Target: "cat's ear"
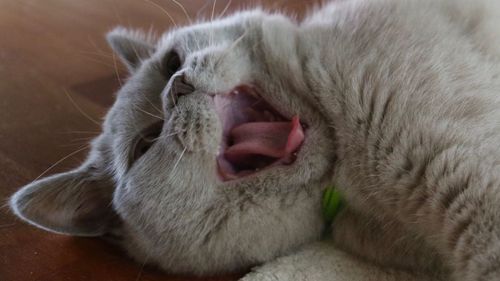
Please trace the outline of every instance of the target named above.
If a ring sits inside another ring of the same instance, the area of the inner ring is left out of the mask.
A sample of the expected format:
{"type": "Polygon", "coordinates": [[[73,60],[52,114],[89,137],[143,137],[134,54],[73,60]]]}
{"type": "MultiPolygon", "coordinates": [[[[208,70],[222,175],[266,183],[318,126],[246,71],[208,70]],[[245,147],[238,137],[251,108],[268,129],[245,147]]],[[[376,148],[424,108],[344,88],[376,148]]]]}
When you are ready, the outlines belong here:
{"type": "Polygon", "coordinates": [[[82,236],[98,236],[104,234],[116,218],[111,204],[114,187],[109,177],[97,173],[91,168],[83,167],[72,171],[51,176],[31,183],[24,187],[13,195],[10,200],[10,206],[16,215],[30,223],[47,230],[59,233],[82,236]]]}
{"type": "Polygon", "coordinates": [[[141,64],[142,61],[150,57],[155,51],[155,46],[153,36],[138,30],[130,30],[122,27],[118,27],[107,34],[106,38],[110,46],[116,54],[117,54],[127,67],[132,74],[141,64]]]}

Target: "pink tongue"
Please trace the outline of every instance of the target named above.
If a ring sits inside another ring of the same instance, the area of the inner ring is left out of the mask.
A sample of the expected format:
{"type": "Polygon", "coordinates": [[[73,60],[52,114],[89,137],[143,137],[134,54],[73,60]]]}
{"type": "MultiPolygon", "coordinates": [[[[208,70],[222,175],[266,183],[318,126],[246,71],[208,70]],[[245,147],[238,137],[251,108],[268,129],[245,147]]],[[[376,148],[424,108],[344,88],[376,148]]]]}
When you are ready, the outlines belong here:
{"type": "Polygon", "coordinates": [[[290,122],[255,122],[245,123],[234,128],[230,132],[230,136],[234,144],[228,148],[224,154],[225,158],[235,164],[247,164],[255,159],[256,156],[274,158],[286,158],[290,157],[292,153],[296,151],[302,143],[304,139],[304,135],[302,127],[300,124],[298,116],[294,116],[290,122]]]}

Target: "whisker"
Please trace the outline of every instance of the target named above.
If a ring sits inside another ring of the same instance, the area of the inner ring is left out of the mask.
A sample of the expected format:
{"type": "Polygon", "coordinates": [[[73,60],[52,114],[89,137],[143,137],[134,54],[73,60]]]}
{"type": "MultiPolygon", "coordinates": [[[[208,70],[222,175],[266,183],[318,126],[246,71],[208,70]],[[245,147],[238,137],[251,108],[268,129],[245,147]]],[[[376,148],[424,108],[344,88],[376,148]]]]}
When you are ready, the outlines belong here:
{"type": "Polygon", "coordinates": [[[86,50],[78,51],[80,55],[87,59],[92,61],[112,68],[114,66],[108,61],[113,58],[113,53],[110,53],[101,49],[97,45],[92,39],[89,35],[88,38],[87,36],[88,41],[91,45],[96,51],[84,51],[86,50]]]}
{"type": "Polygon", "coordinates": [[[72,139],[71,142],[77,142],[84,141],[88,141],[94,138],[94,136],[90,136],[88,137],[87,137],[72,139]]]}
{"type": "Polygon", "coordinates": [[[191,18],[187,12],[187,11],[183,5],[179,2],[176,0],[170,0],[180,7],[186,16],[190,24],[191,22],[192,24],[192,20],[191,18]]]}
{"type": "Polygon", "coordinates": [[[115,0],[112,0],[113,10],[112,8],[114,15],[116,20],[117,18],[118,22],[123,23],[124,23],[123,19],[119,13],[118,14],[117,8],[117,4],[115,0]]]}
{"type": "Polygon", "coordinates": [[[177,113],[179,113],[179,110],[177,106],[177,101],[175,97],[174,98],[174,93],[172,88],[174,87],[172,82],[172,85],[171,83],[169,91],[168,95],[168,98],[170,98],[172,102],[177,113]]]}
{"type": "Polygon", "coordinates": [[[163,114],[163,111],[160,109],[148,98],[146,93],[142,91],[141,92],[143,96],[146,100],[158,113],[163,114]]]}
{"type": "Polygon", "coordinates": [[[183,132],[186,132],[186,130],[182,130],[177,132],[172,133],[162,136],[156,137],[158,138],[153,139],[153,141],[156,141],[162,139],[166,139],[166,138],[174,136],[179,134],[183,132]]]}
{"type": "Polygon", "coordinates": [[[0,210],[9,210],[10,208],[10,198],[5,198],[2,200],[0,201],[3,201],[1,205],[0,206],[0,210]]]}
{"type": "Polygon", "coordinates": [[[232,0],[229,0],[226,5],[222,11],[219,15],[219,18],[223,17],[226,12],[232,3],[232,0]]]}
{"type": "Polygon", "coordinates": [[[84,58],[85,58],[85,59],[93,62],[96,63],[112,68],[113,68],[113,65],[105,62],[101,60],[95,58],[82,54],[79,55],[84,58]]]}
{"type": "MultiPolygon", "coordinates": [[[[135,56],[139,59],[142,64],[143,61],[142,57],[139,53],[135,45],[133,43],[131,46],[134,52],[135,56]]],[[[156,37],[152,29],[152,26],[150,26],[150,28],[146,36],[146,37],[148,41],[152,38],[156,37]]]]}
{"type": "Polygon", "coordinates": [[[174,171],[175,172],[176,169],[181,160],[185,153],[187,149],[187,147],[185,147],[181,153],[180,157],[179,158],[174,165],[173,169],[170,171],[172,171],[172,175],[174,171]]]}
{"type": "Polygon", "coordinates": [[[102,50],[104,49],[99,48],[95,41],[89,36],[91,35],[88,35],[87,38],[88,41],[97,51],[98,52],[104,55],[108,55],[110,57],[109,52],[102,50]]]}
{"type": "Polygon", "coordinates": [[[70,95],[68,91],[65,89],[63,89],[63,90],[70,101],[82,115],[95,124],[100,127],[101,126],[100,122],[99,122],[94,119],[84,111],[83,110],[74,100],[70,95]]]}
{"type": "MultiPolygon", "coordinates": [[[[235,40],[229,47],[224,50],[225,53],[228,53],[234,49],[244,38],[247,34],[247,31],[245,31],[242,35],[235,40]]],[[[221,60],[225,58],[223,56],[219,56],[214,64],[214,67],[218,67],[218,65],[223,61],[221,60]]]]}
{"type": "Polygon", "coordinates": [[[121,77],[120,77],[118,69],[118,66],[115,53],[113,51],[112,55],[114,70],[117,80],[121,88],[123,86],[122,83],[121,77]]]}
{"type": "Polygon", "coordinates": [[[36,181],[46,174],[48,172],[61,163],[67,159],[88,148],[91,145],[85,145],[85,146],[69,154],[57,161],[46,169],[37,177],[32,181],[36,181]]]}
{"type": "Polygon", "coordinates": [[[176,111],[176,113],[179,113],[180,112],[178,107],[177,104],[177,100],[176,99],[172,97],[172,102],[173,100],[174,107],[176,111]]]}
{"type": "Polygon", "coordinates": [[[112,55],[105,53],[98,52],[84,51],[79,51],[77,52],[83,54],[87,55],[91,55],[98,56],[105,58],[112,58],[112,55]]]}
{"type": "Polygon", "coordinates": [[[134,104],[133,106],[138,110],[152,117],[159,119],[163,121],[165,121],[165,119],[164,118],[153,114],[140,108],[139,106],[134,104]]]}
{"type": "Polygon", "coordinates": [[[67,132],[61,132],[58,134],[98,134],[101,132],[99,131],[71,131],[67,132]]]}
{"type": "Polygon", "coordinates": [[[214,17],[215,11],[217,0],[214,0],[214,2],[212,8],[211,17],[211,21],[213,21],[214,17]]]}
{"type": "MultiPolygon", "coordinates": [[[[235,40],[228,48],[223,51],[227,53],[228,53],[234,49],[244,38],[247,34],[247,31],[245,31],[242,35],[235,40]]],[[[218,65],[221,61],[223,58],[224,57],[219,57],[216,63],[218,65]]]]}
{"type": "Polygon", "coordinates": [[[89,142],[85,142],[79,141],[79,142],[61,145],[58,147],[65,148],[69,148],[77,146],[82,146],[80,145],[85,144],[89,142]]]}
{"type": "Polygon", "coordinates": [[[170,20],[174,25],[177,29],[178,25],[177,24],[169,12],[163,7],[155,2],[151,0],[143,0],[155,6],[161,10],[168,16],[170,20]]]}

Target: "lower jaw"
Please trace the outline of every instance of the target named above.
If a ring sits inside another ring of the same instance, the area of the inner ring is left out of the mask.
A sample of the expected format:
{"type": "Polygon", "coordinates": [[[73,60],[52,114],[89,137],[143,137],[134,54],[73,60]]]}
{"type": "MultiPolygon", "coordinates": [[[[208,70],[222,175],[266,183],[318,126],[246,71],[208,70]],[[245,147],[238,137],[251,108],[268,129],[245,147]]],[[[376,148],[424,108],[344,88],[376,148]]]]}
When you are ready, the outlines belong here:
{"type": "Polygon", "coordinates": [[[228,172],[228,169],[221,168],[221,165],[228,165],[223,161],[228,161],[219,156],[216,160],[217,164],[217,170],[218,176],[220,180],[225,181],[235,180],[246,177],[255,175],[257,174],[279,166],[287,166],[292,165],[295,161],[297,157],[298,152],[295,152],[285,158],[278,159],[268,165],[259,168],[249,169],[243,169],[241,170],[228,172]]]}

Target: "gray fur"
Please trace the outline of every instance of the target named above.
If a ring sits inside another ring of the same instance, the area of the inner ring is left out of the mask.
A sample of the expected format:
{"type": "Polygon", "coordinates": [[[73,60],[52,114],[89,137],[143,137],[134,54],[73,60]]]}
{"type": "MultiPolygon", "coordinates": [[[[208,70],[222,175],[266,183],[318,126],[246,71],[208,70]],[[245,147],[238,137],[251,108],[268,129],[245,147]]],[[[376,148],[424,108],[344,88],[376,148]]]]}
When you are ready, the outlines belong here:
{"type": "Polygon", "coordinates": [[[121,90],[103,125],[103,132],[93,143],[89,158],[79,169],[32,183],[16,193],[11,200],[11,207],[18,216],[45,229],[77,235],[97,235],[117,230],[123,238],[121,245],[140,262],[154,263],[170,273],[210,274],[238,270],[265,263],[284,255],[290,255],[256,270],[245,280],[351,280],[340,276],[336,279],[328,272],[326,263],[341,249],[376,265],[428,274],[429,278],[448,278],[470,281],[500,279],[500,155],[500,3],[496,0],[371,0],[334,1],[299,23],[279,14],[269,14],[260,10],[238,13],[227,18],[173,30],[156,41],[140,33],[118,29],[107,35],[111,45],[133,74],[121,90]],[[222,130],[209,95],[224,93],[241,84],[256,84],[267,101],[291,116],[297,114],[309,125],[304,143],[293,165],[276,167],[236,181],[222,182],[216,177],[216,161],[222,130]],[[323,229],[320,204],[323,189],[332,182],[342,190],[348,205],[334,222],[333,235],[336,247],[312,245],[299,252],[302,246],[318,240],[323,229]],[[174,47],[184,61],[180,73],[194,86],[194,91],[173,103],[170,98],[174,79],[166,79],[160,70],[162,59],[174,47]],[[132,165],[129,160],[131,145],[138,133],[160,119],[165,120],[160,138],[142,158],[132,165]],[[305,272],[309,263],[326,274],[290,274],[295,270],[305,272]],[[88,187],[89,178],[99,183],[99,189],[88,187]],[[93,223],[81,224],[82,218],[93,217],[93,223]],[[104,201],[109,204],[90,204],[104,201]]]}

